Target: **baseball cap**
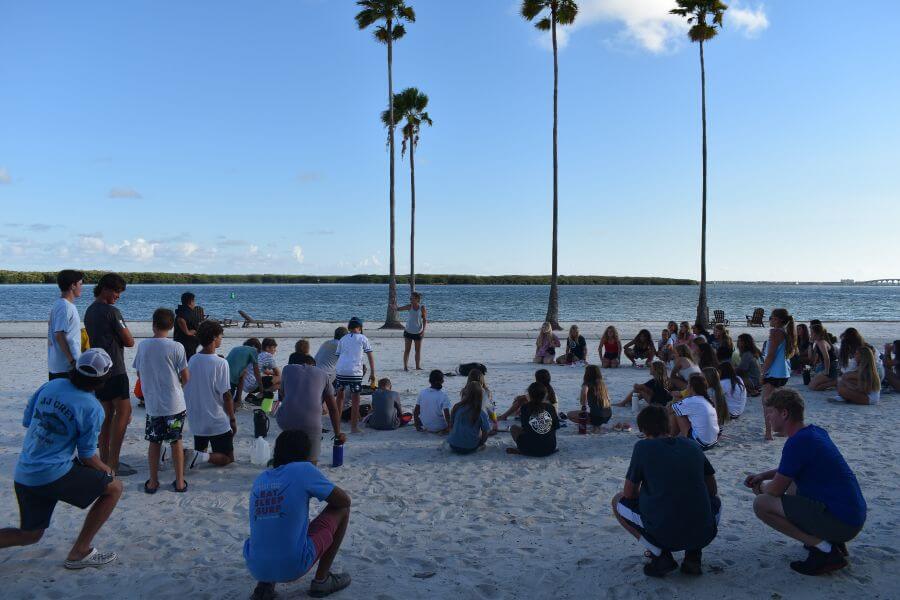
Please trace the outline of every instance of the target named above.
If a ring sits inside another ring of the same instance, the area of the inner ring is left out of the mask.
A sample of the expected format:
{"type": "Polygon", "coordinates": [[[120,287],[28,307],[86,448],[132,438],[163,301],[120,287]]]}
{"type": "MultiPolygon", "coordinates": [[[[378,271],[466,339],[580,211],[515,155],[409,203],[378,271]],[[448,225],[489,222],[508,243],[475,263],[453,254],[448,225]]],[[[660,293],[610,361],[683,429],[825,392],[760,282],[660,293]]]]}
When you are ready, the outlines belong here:
{"type": "Polygon", "coordinates": [[[94,378],[98,378],[106,376],[112,367],[112,360],[106,351],[101,348],[90,348],[80,355],[76,363],[76,370],[83,375],[94,378]]]}
{"type": "Polygon", "coordinates": [[[349,320],[348,325],[348,329],[352,329],[356,327],[362,328],[363,326],[363,321],[357,317],[353,317],[349,320]]]}

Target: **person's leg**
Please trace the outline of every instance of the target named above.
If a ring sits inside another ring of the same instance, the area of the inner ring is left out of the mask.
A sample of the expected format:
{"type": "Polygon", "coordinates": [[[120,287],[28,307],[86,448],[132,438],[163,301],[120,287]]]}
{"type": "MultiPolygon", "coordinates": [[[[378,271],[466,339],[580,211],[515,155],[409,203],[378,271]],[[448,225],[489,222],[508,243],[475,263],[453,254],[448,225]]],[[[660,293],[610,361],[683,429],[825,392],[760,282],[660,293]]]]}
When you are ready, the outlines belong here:
{"type": "Polygon", "coordinates": [[[360,415],[360,392],[353,392],[351,396],[351,433],[360,433],[358,426],[360,415]]]}
{"type": "Polygon", "coordinates": [[[93,503],[86,517],[81,531],[68,555],[67,560],[80,560],[84,558],[91,552],[93,539],[101,527],[108,519],[120,498],[123,490],[121,480],[114,480],[107,485],[105,492],[93,503]]]}
{"type": "Polygon", "coordinates": [[[30,531],[17,528],[4,528],[0,530],[0,548],[31,545],[37,543],[43,536],[45,529],[32,530],[30,531]]]}
{"type": "Polygon", "coordinates": [[[626,356],[631,362],[633,366],[637,366],[636,365],[635,355],[633,350],[629,348],[624,350],[624,353],[626,356]]]}
{"type": "Polygon", "coordinates": [[[762,413],[764,421],[764,427],[765,431],[764,438],[766,441],[770,441],[774,440],[771,425],[766,417],[765,410],[766,404],[768,399],[776,389],[772,384],[766,382],[763,386],[762,395],[762,413]]]}
{"type": "Polygon", "coordinates": [[[857,388],[852,381],[845,381],[842,379],[838,384],[837,389],[839,396],[849,403],[860,405],[869,405],[869,399],[868,395],[857,388]]]}
{"type": "Polygon", "coordinates": [[[333,535],[333,540],[330,546],[320,557],[315,576],[316,580],[322,581],[329,575],[331,567],[343,540],[349,523],[350,512],[350,508],[336,508],[326,507],[323,512],[328,515],[328,517],[337,521],[338,525],[336,530],[333,535]]]}
{"type": "Polygon", "coordinates": [[[156,442],[149,442],[148,455],[149,477],[147,484],[147,487],[152,490],[159,487],[158,473],[161,450],[161,444],[156,442]]]}
{"type": "Polygon", "coordinates": [[[404,336],[404,345],[403,362],[404,370],[408,372],[408,361],[411,348],[412,344],[412,340],[404,336]]]}
{"type": "Polygon", "coordinates": [[[766,494],[760,494],[754,499],[753,508],[756,516],[765,523],[774,529],[787,536],[799,541],[808,546],[816,546],[823,541],[804,532],[788,520],[784,512],[782,499],[766,494]]]}
{"type": "Polygon", "coordinates": [[[113,402],[101,401],[100,403],[104,411],[104,418],[98,438],[98,445],[100,458],[103,463],[108,464],[109,459],[110,441],[114,418],[115,408],[113,402]]]}
{"type": "Polygon", "coordinates": [[[620,365],[620,361],[617,357],[616,359],[612,359],[610,362],[610,368],[618,368],[620,365]]]}
{"type": "Polygon", "coordinates": [[[601,359],[601,367],[604,368],[609,368],[610,366],[610,360],[604,357],[602,358],[601,359]]]}
{"type": "MultiPolygon", "coordinates": [[[[809,389],[815,391],[823,391],[835,388],[837,384],[837,380],[828,377],[827,373],[819,373],[812,378],[809,385],[809,389]]],[[[765,384],[764,386],[764,396],[765,394],[765,384]]]]}
{"type": "Polygon", "coordinates": [[[515,442],[517,441],[522,432],[521,426],[517,425],[512,425],[510,428],[510,433],[513,440],[515,442]]]}
{"type": "Polygon", "coordinates": [[[554,362],[554,357],[551,355],[547,356],[545,356],[542,361],[543,364],[548,365],[553,364],[554,362]]]}
{"type": "Polygon", "coordinates": [[[674,391],[683,391],[687,386],[687,382],[679,377],[670,377],[670,388],[674,391]]]}
{"type": "Polygon", "coordinates": [[[619,512],[618,506],[623,497],[623,493],[617,493],[612,500],[612,510],[616,519],[623,528],[636,539],[640,539],[642,537],[640,532],[628,521],[621,516],[619,512]]]}
{"type": "Polygon", "coordinates": [[[114,415],[111,421],[109,436],[108,460],[104,462],[115,472],[118,471],[121,448],[123,443],[126,431],[131,419],[132,413],[132,408],[129,397],[121,398],[103,404],[113,406],[114,415]]]}
{"type": "Polygon", "coordinates": [[[416,370],[422,370],[421,363],[421,356],[422,338],[420,337],[414,341],[416,370]]]}
{"type": "Polygon", "coordinates": [[[175,481],[177,491],[185,489],[184,472],[184,450],[182,441],[179,439],[171,442],[171,446],[172,460],[176,478],[175,481]]]}

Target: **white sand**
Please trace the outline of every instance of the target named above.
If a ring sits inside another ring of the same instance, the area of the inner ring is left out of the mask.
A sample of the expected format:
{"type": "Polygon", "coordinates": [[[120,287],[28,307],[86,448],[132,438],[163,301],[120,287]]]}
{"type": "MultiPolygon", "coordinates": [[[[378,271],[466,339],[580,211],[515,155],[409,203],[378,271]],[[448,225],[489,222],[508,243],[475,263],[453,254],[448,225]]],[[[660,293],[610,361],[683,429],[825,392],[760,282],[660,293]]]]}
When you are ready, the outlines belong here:
{"type": "MultiPolygon", "coordinates": [[[[743,418],[726,427],[726,441],[708,455],[716,470],[724,509],[719,535],[704,554],[705,576],[692,580],[676,573],[662,580],[650,580],[641,573],[642,551],[613,520],[608,501],[621,487],[636,433],[578,436],[572,426],[559,431],[559,453],[543,460],[505,455],[508,433],[490,439],[487,451],[463,458],[440,450],[441,438],[407,429],[353,436],[346,447],[346,464],[340,468],[322,467],[327,476],[350,492],[354,502],[350,528],[335,568],[351,572],[355,582],[340,598],[460,598],[703,597],[780,598],[897,597],[900,584],[897,568],[900,519],[897,427],[899,394],[887,395],[877,407],[853,407],[825,402],[833,393],[806,393],[808,420],[827,428],[856,473],[870,508],[866,528],[850,546],[852,566],[830,577],[806,578],[790,571],[787,562],[804,556],[801,546],[764,527],[751,513],[752,494],[740,485],[747,472],[776,467],[783,441],[763,443],[760,401],[754,398],[743,418]]],[[[119,552],[119,561],[101,571],[65,572],[61,563],[86,513],[59,504],[50,529],[38,546],[0,550],[0,582],[3,598],[246,598],[254,585],[240,555],[247,534],[248,490],[259,469],[248,462],[252,425],[249,411],[241,411],[236,446],[237,463],[225,468],[188,472],[191,489],[184,496],[164,490],[152,497],[139,491],[147,475],[142,409],[136,408],[122,456],[139,471],[126,480],[126,493],[95,541],[99,548],[119,552]]],[[[488,382],[502,408],[532,380],[533,323],[435,323],[425,344],[424,368],[451,369],[461,362],[478,360],[489,366],[488,382]]],[[[5,524],[16,525],[18,515],[11,474],[22,442],[21,413],[28,396],[44,380],[46,360],[45,324],[0,323],[0,504],[5,524]]],[[[410,409],[419,389],[427,385],[427,372],[402,372],[402,343],[393,331],[372,333],[379,376],[390,377],[410,409]]],[[[279,363],[284,363],[297,336],[309,336],[314,350],[336,324],[307,323],[251,331],[280,338],[279,363]]],[[[575,408],[582,369],[553,366],[553,382],[565,410],[575,408]]],[[[625,368],[603,372],[616,400],[623,398],[632,384],[648,378],[645,370],[625,368]]],[[[864,336],[878,345],[900,336],[899,323],[858,323],[864,336]]],[[[305,596],[309,576],[279,589],[282,597],[305,596]]],[[[583,325],[594,358],[601,324],[583,325]]],[[[250,332],[230,329],[224,352],[250,332]]],[[[447,379],[446,390],[457,398],[464,378],[447,379]]],[[[614,408],[613,421],[631,419],[630,408],[614,408]]],[[[618,324],[625,335],[632,335],[641,324],[618,324]]],[[[133,331],[146,335],[147,324],[133,324],[133,331]]],[[[173,475],[167,470],[160,479],[166,484],[173,475]]],[[[850,323],[831,326],[835,333],[850,323]]],[[[653,324],[654,337],[663,324],[653,324]]]]}

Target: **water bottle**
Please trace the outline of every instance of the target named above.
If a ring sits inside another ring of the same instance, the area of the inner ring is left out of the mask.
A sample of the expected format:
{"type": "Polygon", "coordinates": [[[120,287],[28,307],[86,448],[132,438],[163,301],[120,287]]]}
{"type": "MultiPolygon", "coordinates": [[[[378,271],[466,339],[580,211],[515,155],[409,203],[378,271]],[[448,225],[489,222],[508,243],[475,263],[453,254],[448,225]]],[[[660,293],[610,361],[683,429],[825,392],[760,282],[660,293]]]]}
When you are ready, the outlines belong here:
{"type": "Polygon", "coordinates": [[[333,454],[332,467],[339,467],[343,465],[344,457],[344,447],[343,442],[338,439],[334,439],[333,448],[333,454]]]}
{"type": "Polygon", "coordinates": [[[589,413],[583,409],[579,415],[578,424],[578,435],[587,435],[587,425],[589,417],[589,413]]]}
{"type": "Polygon", "coordinates": [[[251,447],[251,463],[255,465],[266,465],[270,459],[271,453],[269,444],[265,438],[261,437],[256,437],[251,447]]]}
{"type": "Polygon", "coordinates": [[[804,384],[808,386],[811,380],[811,369],[809,365],[805,365],[803,371],[802,376],[804,384]]]}
{"type": "Polygon", "coordinates": [[[633,392],[631,403],[631,408],[632,414],[636,416],[639,411],[639,398],[637,394],[633,392]]]}

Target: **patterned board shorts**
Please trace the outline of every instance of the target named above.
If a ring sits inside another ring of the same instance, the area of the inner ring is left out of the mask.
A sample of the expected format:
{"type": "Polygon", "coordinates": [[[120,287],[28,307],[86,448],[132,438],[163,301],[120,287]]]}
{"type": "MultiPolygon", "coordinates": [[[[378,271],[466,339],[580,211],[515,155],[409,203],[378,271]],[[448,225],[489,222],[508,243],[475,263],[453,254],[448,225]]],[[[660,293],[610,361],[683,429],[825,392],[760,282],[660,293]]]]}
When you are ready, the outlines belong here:
{"type": "Polygon", "coordinates": [[[356,394],[361,392],[362,388],[362,376],[348,376],[336,375],[334,386],[335,390],[338,390],[342,388],[348,388],[351,394],[356,394]]]}
{"type": "Polygon", "coordinates": [[[186,410],[176,415],[154,417],[147,415],[146,419],[145,434],[145,439],[152,443],[175,442],[182,439],[182,431],[184,426],[186,415],[186,410]]]}

